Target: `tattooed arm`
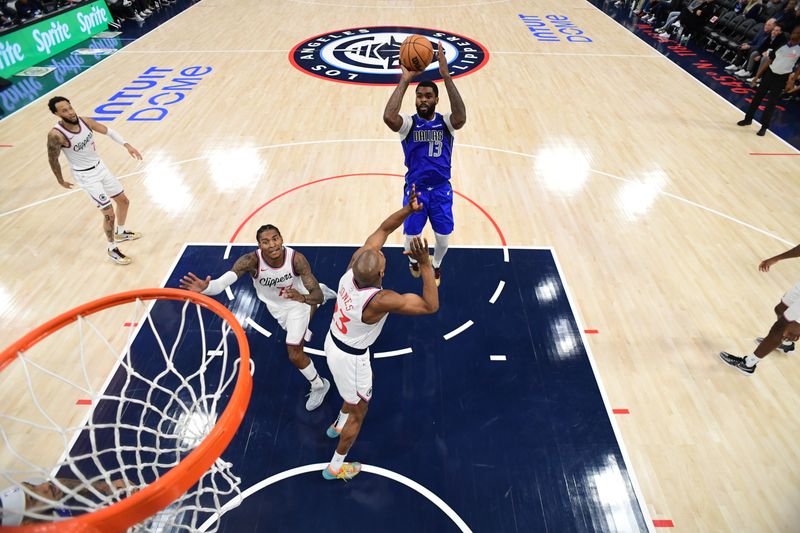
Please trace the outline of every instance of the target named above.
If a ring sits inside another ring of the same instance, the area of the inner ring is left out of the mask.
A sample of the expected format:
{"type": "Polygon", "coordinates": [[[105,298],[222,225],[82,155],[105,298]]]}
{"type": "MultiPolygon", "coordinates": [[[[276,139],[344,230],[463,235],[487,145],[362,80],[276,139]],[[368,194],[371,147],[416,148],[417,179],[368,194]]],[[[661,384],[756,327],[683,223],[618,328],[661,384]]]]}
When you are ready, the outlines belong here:
{"type": "Polygon", "coordinates": [[[323,303],[323,295],[320,287],[318,281],[313,274],[309,263],[303,254],[299,252],[295,252],[293,262],[294,271],[301,277],[303,284],[308,291],[308,294],[303,294],[291,288],[286,290],[283,294],[286,298],[311,305],[317,305],[323,303]]]}
{"type": "Polygon", "coordinates": [[[240,257],[235,263],[232,269],[216,279],[212,280],[210,275],[203,279],[190,272],[180,280],[180,287],[184,289],[212,296],[218,295],[243,275],[247,273],[256,274],[258,267],[258,259],[255,253],[249,253],[240,257]]]}
{"type": "Polygon", "coordinates": [[[48,158],[50,166],[59,184],[63,187],[69,189],[73,188],[75,185],[64,180],[59,162],[59,158],[62,146],[64,146],[64,139],[62,135],[54,129],[48,133],[47,144],[48,158]]]}

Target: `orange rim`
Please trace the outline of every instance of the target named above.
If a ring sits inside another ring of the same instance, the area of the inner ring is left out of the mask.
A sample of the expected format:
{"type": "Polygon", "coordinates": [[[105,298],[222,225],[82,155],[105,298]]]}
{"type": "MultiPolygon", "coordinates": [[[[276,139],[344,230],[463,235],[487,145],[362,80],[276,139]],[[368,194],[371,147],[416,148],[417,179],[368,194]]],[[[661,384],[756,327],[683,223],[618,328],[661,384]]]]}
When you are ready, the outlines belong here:
{"type": "Polygon", "coordinates": [[[231,327],[239,346],[240,356],[239,372],[233,392],[227,406],[206,438],[174,468],[143,489],[115,504],[68,520],[14,527],[0,527],[4,531],[15,531],[31,533],[58,532],[121,532],[153,515],[167,506],[188,490],[211,466],[230,443],[245,414],[252,391],[252,379],[249,372],[250,364],[249,346],[243,329],[236,318],[224,305],[205,295],[180,289],[161,288],[129,291],[112,295],[81,305],[54,318],[31,331],[0,353],[0,372],[18,355],[59,329],[77,320],[77,316],[87,316],[108,308],[137,300],[189,300],[210,310],[225,319],[231,327]]]}

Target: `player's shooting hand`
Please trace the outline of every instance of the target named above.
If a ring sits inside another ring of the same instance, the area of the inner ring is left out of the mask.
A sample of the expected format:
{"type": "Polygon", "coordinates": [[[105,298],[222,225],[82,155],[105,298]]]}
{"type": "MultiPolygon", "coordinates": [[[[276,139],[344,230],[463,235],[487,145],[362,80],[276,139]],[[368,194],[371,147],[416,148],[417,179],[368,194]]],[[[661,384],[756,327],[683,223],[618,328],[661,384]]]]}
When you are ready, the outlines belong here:
{"type": "Polygon", "coordinates": [[[299,292],[293,288],[287,288],[283,293],[284,298],[303,303],[305,303],[307,298],[305,294],[299,292]]]}
{"type": "Polygon", "coordinates": [[[422,71],[413,71],[408,69],[400,62],[401,74],[401,79],[405,80],[409,82],[422,73],[422,71]]]}
{"type": "Polygon", "coordinates": [[[771,266],[778,262],[778,260],[773,258],[772,258],[762,261],[759,265],[759,270],[763,272],[768,272],[771,266]]]}
{"type": "Polygon", "coordinates": [[[448,63],[447,63],[445,51],[442,45],[441,40],[438,43],[437,53],[439,66],[439,71],[442,77],[446,78],[450,76],[448,63]]]}
{"type": "Polygon", "coordinates": [[[408,204],[413,212],[417,212],[421,211],[424,205],[419,199],[419,195],[416,191],[415,185],[412,184],[411,192],[409,195],[409,199],[408,204]]]}
{"type": "Polygon", "coordinates": [[[211,280],[211,276],[207,276],[205,279],[201,279],[191,272],[190,272],[180,280],[179,284],[182,289],[188,290],[200,293],[207,289],[211,280]]]}
{"type": "Polygon", "coordinates": [[[142,160],[143,158],[140,152],[132,146],[126,142],[125,147],[132,158],[139,160],[142,160]]]}
{"type": "Polygon", "coordinates": [[[409,256],[421,265],[426,265],[430,264],[430,258],[427,239],[415,236],[410,244],[410,250],[402,252],[409,256]]]}

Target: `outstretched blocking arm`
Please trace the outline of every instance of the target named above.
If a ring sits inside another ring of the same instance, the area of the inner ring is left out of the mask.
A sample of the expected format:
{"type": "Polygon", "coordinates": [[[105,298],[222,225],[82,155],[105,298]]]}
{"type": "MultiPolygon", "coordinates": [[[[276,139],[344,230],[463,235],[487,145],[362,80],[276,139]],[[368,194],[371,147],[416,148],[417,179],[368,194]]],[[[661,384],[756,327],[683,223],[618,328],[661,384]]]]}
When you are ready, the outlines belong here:
{"type": "Polygon", "coordinates": [[[413,184],[408,203],[402,208],[395,212],[382,222],[380,226],[369,236],[364,245],[355,252],[350,261],[348,268],[352,267],[356,259],[364,249],[369,248],[380,250],[387,240],[389,235],[399,228],[407,217],[414,212],[422,210],[423,204],[418,201],[417,193],[413,184]]]}
{"type": "Polygon", "coordinates": [[[48,133],[47,144],[48,158],[51,169],[60,185],[65,188],[70,189],[74,187],[73,184],[64,180],[61,167],[59,160],[60,152],[64,142],[64,138],[57,130],[53,129],[48,133]]]}
{"type": "Polygon", "coordinates": [[[783,253],[764,260],[759,264],[759,270],[763,272],[767,272],[771,266],[781,260],[786,259],[800,257],[800,245],[799,245],[783,253]]]}
{"type": "Polygon", "coordinates": [[[219,294],[236,281],[245,273],[256,274],[258,267],[258,259],[254,253],[249,253],[237,259],[232,270],[227,272],[218,278],[213,280],[208,276],[204,279],[198,278],[194,273],[190,272],[180,280],[179,284],[182,289],[189,290],[211,296],[215,296],[219,294]]]}
{"type": "Polygon", "coordinates": [[[102,134],[108,135],[113,140],[119,144],[124,146],[132,157],[139,160],[142,160],[142,156],[139,151],[127,142],[124,139],[118,132],[100,123],[93,119],[86,117],[82,117],[82,119],[92,130],[102,134]]]}
{"type": "Polygon", "coordinates": [[[311,305],[317,305],[323,303],[323,296],[322,291],[317,280],[313,274],[309,263],[306,257],[299,252],[294,252],[293,267],[295,272],[300,276],[304,286],[308,290],[308,294],[301,293],[292,288],[287,289],[284,293],[285,298],[311,305]]]}
{"type": "Polygon", "coordinates": [[[438,42],[438,54],[439,70],[444,82],[447,91],[451,106],[451,111],[450,122],[454,129],[459,129],[463,127],[466,121],[466,109],[462,98],[453,81],[441,42],[438,42]]]}
{"type": "Polygon", "coordinates": [[[410,71],[401,64],[401,68],[402,74],[397,86],[390,97],[384,110],[383,119],[386,124],[391,130],[396,132],[400,130],[403,124],[403,119],[399,113],[402,104],[402,100],[411,80],[421,72],[410,71]]]}

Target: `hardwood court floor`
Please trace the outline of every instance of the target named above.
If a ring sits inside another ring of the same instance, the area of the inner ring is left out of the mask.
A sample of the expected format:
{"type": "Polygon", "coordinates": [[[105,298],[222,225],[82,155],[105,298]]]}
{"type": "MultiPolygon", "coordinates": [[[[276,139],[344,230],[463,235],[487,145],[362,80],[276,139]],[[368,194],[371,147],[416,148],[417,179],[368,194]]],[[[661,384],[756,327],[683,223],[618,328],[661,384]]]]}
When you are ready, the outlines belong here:
{"type": "MultiPolygon", "coordinates": [[[[494,218],[511,246],[549,246],[557,252],[583,324],[600,332],[588,340],[612,407],[631,410],[617,419],[652,518],[672,520],[679,531],[792,531],[800,518],[800,488],[798,362],[773,353],[749,380],[717,362],[717,351],[748,352],[773,321],[772,307],[800,275],[800,262],[780,263],[768,275],[757,272],[758,261],[787,249],[796,241],[798,183],[796,157],[754,157],[750,152],[793,152],[776,136],[756,137],[754,128],[736,128],[741,113],[583,0],[509,1],[360,2],[326,1],[205,0],[61,87],[56,93],[69,97],[79,113],[86,116],[150,67],[177,69],[204,65],[213,68],[162,121],[110,123],[146,156],[141,168],[107,137],[97,141],[106,163],[121,177],[132,203],[127,226],[146,237],[121,247],[135,262],[124,269],[106,261],[99,216],[82,192],[67,193],[56,184],[46,161],[45,135],[54,122],[42,98],[0,123],[0,160],[0,344],[4,346],[60,311],[109,293],[160,284],[183,242],[226,242],[250,213],[274,196],[315,179],[353,173],[369,174],[324,182],[275,201],[244,225],[235,242],[251,242],[256,227],[269,221],[281,228],[288,242],[356,243],[401,201],[401,180],[388,175],[404,173],[399,143],[380,118],[392,88],[340,84],[308,76],[291,66],[286,55],[296,43],[329,31],[365,26],[398,25],[440,29],[470,37],[486,46],[492,56],[483,69],[455,80],[467,106],[468,124],[458,132],[453,165],[453,188],[478,201],[494,218]],[[565,15],[594,40],[590,43],[537,42],[518,15],[565,15]]],[[[454,245],[499,245],[496,230],[478,210],[457,198],[454,245]]],[[[445,261],[444,284],[449,270],[471,268],[445,261]]],[[[101,383],[109,370],[98,363],[96,379],[101,383]]],[[[402,110],[413,113],[409,94],[402,110]]],[[[444,93],[439,110],[450,110],[444,93]]]]}

